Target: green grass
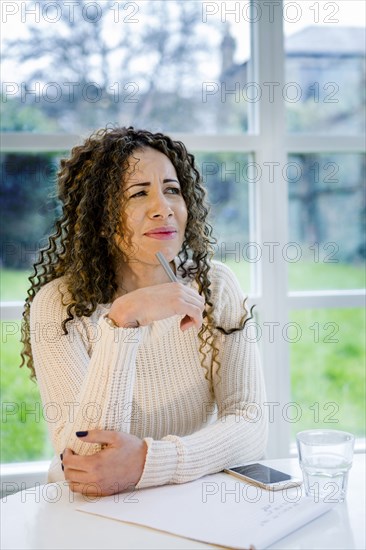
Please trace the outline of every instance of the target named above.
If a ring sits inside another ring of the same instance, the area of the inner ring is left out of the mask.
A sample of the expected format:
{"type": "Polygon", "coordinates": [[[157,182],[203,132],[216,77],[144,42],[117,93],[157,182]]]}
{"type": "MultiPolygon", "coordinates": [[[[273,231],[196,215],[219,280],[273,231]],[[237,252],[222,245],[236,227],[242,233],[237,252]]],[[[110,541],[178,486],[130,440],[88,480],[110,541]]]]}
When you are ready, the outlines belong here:
{"type": "Polygon", "coordinates": [[[302,418],[291,426],[293,435],[303,429],[326,427],[332,429],[340,429],[352,432],[359,436],[365,436],[365,336],[366,331],[364,310],[360,309],[338,309],[294,311],[291,315],[291,322],[297,323],[301,328],[301,337],[298,342],[290,344],[292,400],[301,406],[302,418]]]}
{"type": "Polygon", "coordinates": [[[26,271],[22,270],[8,269],[0,269],[0,293],[1,301],[24,301],[27,295],[27,291],[30,286],[30,282],[28,280],[29,275],[31,274],[32,270],[26,271]]]}
{"type": "MultiPolygon", "coordinates": [[[[348,430],[360,436],[365,436],[365,317],[362,309],[297,310],[291,313],[291,321],[299,324],[302,334],[298,342],[290,344],[292,401],[299,404],[303,416],[291,426],[293,435],[302,429],[325,426],[331,428],[348,430]],[[338,331],[331,337],[339,342],[328,341],[333,327],[338,331]]],[[[2,406],[1,462],[10,462],[51,458],[52,452],[37,386],[30,381],[28,368],[19,369],[21,344],[19,323],[5,320],[2,324],[1,376],[2,406]]],[[[364,271],[361,267],[342,264],[332,264],[300,262],[289,266],[291,289],[359,288],[364,286],[364,271]]],[[[0,271],[2,300],[24,300],[28,286],[27,272],[4,269],[0,271]]],[[[250,267],[249,263],[228,261],[227,265],[235,272],[245,292],[250,290],[250,267]]]]}
{"type": "Polygon", "coordinates": [[[2,409],[1,452],[1,463],[47,459],[52,457],[52,451],[48,436],[46,423],[43,417],[43,410],[37,385],[29,379],[29,370],[25,368],[19,370],[21,345],[19,340],[20,336],[20,323],[13,321],[2,321],[1,326],[1,383],[2,409]]]}
{"type": "Polygon", "coordinates": [[[365,267],[361,265],[354,265],[338,263],[320,263],[302,261],[297,263],[289,264],[288,272],[289,276],[289,288],[291,291],[298,290],[320,290],[343,289],[341,290],[360,288],[364,288],[366,283],[365,276],[365,267]]]}

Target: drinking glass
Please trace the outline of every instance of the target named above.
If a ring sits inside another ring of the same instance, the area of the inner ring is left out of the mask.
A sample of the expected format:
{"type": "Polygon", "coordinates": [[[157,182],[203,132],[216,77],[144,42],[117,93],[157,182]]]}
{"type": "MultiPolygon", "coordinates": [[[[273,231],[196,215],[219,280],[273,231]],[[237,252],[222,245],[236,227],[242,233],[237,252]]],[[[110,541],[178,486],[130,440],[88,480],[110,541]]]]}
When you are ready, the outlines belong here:
{"type": "Polygon", "coordinates": [[[299,432],[296,437],[300,465],[302,470],[305,490],[307,496],[312,496],[317,503],[320,499],[326,502],[343,502],[346,496],[348,473],[352,465],[354,441],[354,437],[351,433],[335,430],[316,429],[299,432]]]}

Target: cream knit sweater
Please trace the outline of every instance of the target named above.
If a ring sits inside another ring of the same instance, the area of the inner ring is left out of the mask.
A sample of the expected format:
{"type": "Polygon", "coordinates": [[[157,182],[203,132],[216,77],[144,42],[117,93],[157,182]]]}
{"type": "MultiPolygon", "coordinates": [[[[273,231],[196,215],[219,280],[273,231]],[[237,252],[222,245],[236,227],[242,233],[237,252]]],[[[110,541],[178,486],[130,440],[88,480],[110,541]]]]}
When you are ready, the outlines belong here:
{"type": "MultiPolygon", "coordinates": [[[[263,408],[265,393],[257,349],[248,323],[243,331],[227,336],[219,335],[216,340],[221,366],[218,376],[214,373],[215,397],[211,396],[200,358],[197,330],[193,327],[182,333],[179,327],[181,317],[175,316],[136,329],[111,328],[103,318],[111,304],[99,305],[91,317],[78,318],[67,324],[68,335],[63,334],[61,323],[67,316],[68,293],[64,280],[60,278],[45,285],[37,294],[31,306],[31,342],[36,373],[46,418],[56,455],[49,470],[49,481],[64,480],[58,456],[68,446],[79,454],[93,454],[101,446],[83,442],[74,435],[76,431],[96,428],[129,432],[145,440],[148,448],[144,470],[137,488],[173,483],[184,483],[263,456],[267,438],[267,425],[263,408]]],[[[237,327],[243,313],[243,294],[234,274],[223,264],[213,261],[210,273],[212,294],[217,324],[225,328],[237,327]]],[[[195,282],[183,278],[177,268],[177,277],[182,284],[195,286],[195,282]]]]}

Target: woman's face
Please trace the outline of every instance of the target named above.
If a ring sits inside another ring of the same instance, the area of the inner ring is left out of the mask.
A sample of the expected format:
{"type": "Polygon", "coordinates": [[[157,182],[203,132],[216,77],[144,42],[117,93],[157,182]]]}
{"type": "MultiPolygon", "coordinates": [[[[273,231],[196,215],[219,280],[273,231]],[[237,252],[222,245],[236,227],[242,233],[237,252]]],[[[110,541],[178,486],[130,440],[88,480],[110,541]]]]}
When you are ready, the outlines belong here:
{"type": "Polygon", "coordinates": [[[187,219],[187,208],[181,192],[180,184],[174,166],[167,156],[152,148],[148,147],[134,151],[129,160],[129,168],[124,187],[123,199],[124,203],[123,220],[123,225],[127,233],[126,237],[117,237],[119,247],[124,253],[128,261],[157,265],[158,261],[155,256],[156,252],[161,251],[169,262],[177,255],[181,248],[184,238],[187,219]]]}

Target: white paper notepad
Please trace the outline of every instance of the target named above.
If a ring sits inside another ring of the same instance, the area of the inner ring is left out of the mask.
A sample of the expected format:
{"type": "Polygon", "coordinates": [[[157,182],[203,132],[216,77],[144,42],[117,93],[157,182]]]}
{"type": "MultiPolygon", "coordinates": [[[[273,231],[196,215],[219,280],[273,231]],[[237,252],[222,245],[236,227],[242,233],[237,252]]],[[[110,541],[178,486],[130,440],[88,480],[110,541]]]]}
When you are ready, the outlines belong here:
{"type": "Polygon", "coordinates": [[[238,549],[249,548],[251,544],[257,549],[263,549],[331,509],[331,505],[322,502],[316,503],[310,498],[302,496],[303,488],[299,487],[288,489],[284,491],[268,491],[243,482],[225,473],[220,473],[207,476],[185,484],[157,487],[101,498],[94,502],[79,506],[78,510],[152,528],[198,541],[238,549]]]}

